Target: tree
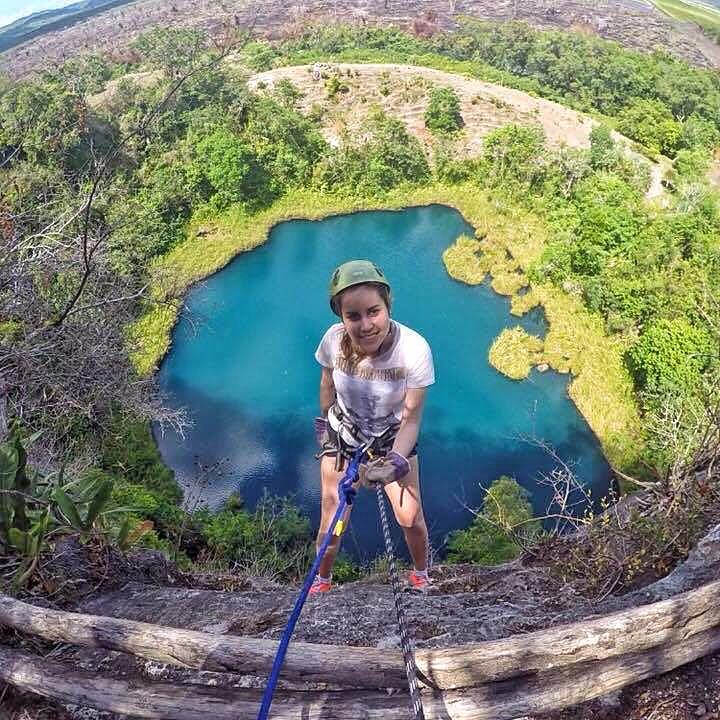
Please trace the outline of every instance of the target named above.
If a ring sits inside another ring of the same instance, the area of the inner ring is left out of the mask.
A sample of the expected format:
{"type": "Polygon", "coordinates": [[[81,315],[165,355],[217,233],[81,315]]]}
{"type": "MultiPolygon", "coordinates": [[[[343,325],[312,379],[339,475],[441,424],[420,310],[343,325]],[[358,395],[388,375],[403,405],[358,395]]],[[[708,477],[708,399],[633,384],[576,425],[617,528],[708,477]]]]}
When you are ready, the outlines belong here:
{"type": "Polygon", "coordinates": [[[515,479],[503,475],[492,483],[484,498],[482,510],[476,513],[470,528],[451,533],[448,543],[448,559],[454,562],[473,562],[485,564],[497,564],[509,561],[518,555],[521,549],[517,538],[531,539],[540,530],[539,521],[532,522],[533,512],[528,493],[515,479]]]}
{"type": "Polygon", "coordinates": [[[632,244],[642,229],[644,220],[638,193],[620,178],[613,174],[601,173],[588,178],[579,184],[575,197],[575,204],[578,211],[577,242],[572,254],[572,268],[575,273],[583,275],[595,275],[599,273],[607,256],[612,253],[621,254],[632,244]]]}
{"type": "Polygon", "coordinates": [[[543,159],[545,148],[545,137],[541,126],[524,126],[509,124],[489,133],[484,140],[481,172],[491,187],[506,186],[520,186],[527,188],[540,180],[543,172],[543,159]]]}
{"type": "Polygon", "coordinates": [[[614,140],[610,128],[605,125],[597,125],[591,130],[590,137],[590,164],[593,169],[597,171],[610,170],[616,167],[618,160],[618,151],[614,140]]]}
{"type": "Polygon", "coordinates": [[[5,159],[4,167],[10,167],[8,160],[16,161],[24,158],[37,165],[51,165],[61,167],[76,164],[83,138],[87,132],[87,109],[83,98],[69,91],[59,83],[47,81],[20,83],[10,86],[0,97],[0,159],[5,159]]]}
{"type": "Polygon", "coordinates": [[[200,31],[187,28],[165,28],[157,27],[139,36],[132,44],[132,48],[155,67],[160,68],[168,79],[176,79],[186,74],[188,70],[196,66],[207,48],[207,36],[200,31]]]}
{"type": "Polygon", "coordinates": [[[618,116],[618,130],[622,133],[642,144],[651,151],[673,157],[677,149],[682,130],[682,126],[676,121],[668,108],[658,100],[639,99],[627,106],[618,116]]]}
{"type": "Polygon", "coordinates": [[[254,96],[248,104],[246,120],[243,126],[242,136],[268,174],[271,194],[276,197],[291,188],[307,184],[312,178],[314,166],[326,151],[327,145],[316,126],[308,119],[295,110],[284,106],[271,97],[263,96],[254,96]]]}
{"type": "Polygon", "coordinates": [[[454,90],[449,87],[433,87],[430,92],[430,100],[424,116],[425,126],[433,132],[450,133],[457,131],[464,125],[460,110],[460,101],[454,90]]]}
{"type": "Polygon", "coordinates": [[[689,150],[695,150],[699,149],[712,150],[720,143],[720,130],[717,125],[706,119],[700,117],[696,115],[692,115],[683,122],[681,132],[677,144],[678,149],[689,150]]]}
{"type": "Polygon", "coordinates": [[[683,318],[669,319],[663,318],[651,323],[643,333],[638,342],[629,349],[626,355],[627,363],[639,390],[645,390],[651,393],[661,393],[665,391],[681,391],[689,393],[695,391],[701,380],[702,373],[709,365],[713,356],[711,336],[703,329],[692,325],[683,318]]]}
{"type": "Polygon", "coordinates": [[[59,454],[80,437],[86,441],[118,406],[141,417],[181,424],[182,414],[164,409],[153,378],[139,378],[129,360],[127,326],[137,315],[139,303],[147,298],[147,279],[142,272],[118,272],[111,240],[119,224],[131,225],[133,218],[109,212],[110,207],[128,207],[132,188],[127,152],[147,148],[151,125],[170,107],[173,98],[186,80],[215,66],[227,47],[204,65],[194,66],[166,87],[165,92],[139,116],[125,135],[113,137],[107,150],[98,153],[93,136],[83,130],[91,112],[81,103],[71,103],[60,84],[56,95],[70,126],[59,125],[50,115],[54,102],[41,102],[52,88],[47,84],[11,86],[0,99],[4,106],[2,132],[11,139],[10,151],[0,157],[0,235],[3,244],[0,259],[0,319],[12,325],[0,334],[0,409],[7,403],[8,413],[32,429],[43,427],[45,452],[59,454]],[[38,190],[31,195],[21,191],[19,181],[38,190]],[[87,159],[77,164],[75,157],[87,159]]]}
{"type": "Polygon", "coordinates": [[[227,129],[219,128],[208,135],[191,143],[194,149],[195,159],[188,171],[196,182],[206,181],[209,186],[209,202],[217,209],[223,209],[232,203],[249,201],[251,205],[268,199],[269,181],[267,174],[248,145],[227,129]]]}
{"type": "Polygon", "coordinates": [[[323,189],[336,191],[341,188],[352,194],[367,195],[383,192],[404,183],[417,184],[426,182],[430,176],[430,170],[421,146],[416,138],[410,135],[402,122],[379,112],[370,117],[368,123],[368,137],[364,142],[354,143],[346,139],[342,146],[319,163],[315,173],[315,183],[323,189]]]}

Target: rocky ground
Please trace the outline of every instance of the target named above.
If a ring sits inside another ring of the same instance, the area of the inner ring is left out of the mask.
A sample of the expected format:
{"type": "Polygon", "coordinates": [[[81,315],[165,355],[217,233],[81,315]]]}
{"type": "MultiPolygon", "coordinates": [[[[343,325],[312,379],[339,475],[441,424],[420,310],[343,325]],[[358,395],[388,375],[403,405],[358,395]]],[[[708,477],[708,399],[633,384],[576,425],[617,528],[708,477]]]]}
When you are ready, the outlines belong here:
{"type": "MultiPolygon", "coordinates": [[[[418,648],[446,647],[519,634],[659,600],[720,577],[720,526],[716,526],[679,568],[667,577],[620,597],[609,597],[598,603],[587,598],[578,584],[560,582],[550,569],[520,561],[493,568],[474,566],[444,566],[433,569],[433,589],[425,595],[406,592],[409,623],[418,648]]],[[[56,584],[54,602],[84,612],[224,634],[279,639],[298,589],[251,578],[208,576],[193,578],[178,571],[157,553],[141,553],[127,558],[110,554],[102,567],[87,548],[68,543],[47,579],[56,584]]],[[[562,712],[526,720],[681,720],[720,718],[720,653],[631,687],[622,692],[562,712]]],[[[392,594],[386,577],[378,576],[337,588],[329,594],[309,599],[294,637],[299,640],[332,644],[396,648],[400,644],[394,622],[392,594]]],[[[146,679],[187,680],[215,685],[239,681],[237,676],[186,672],[118,653],[62,646],[54,647],[34,645],[34,650],[79,667],[146,679]]],[[[1,720],[22,720],[56,718],[82,720],[99,716],[84,709],[65,707],[0,689],[1,720]]],[[[24,642],[17,634],[0,632],[0,641],[11,644],[24,642]]],[[[263,683],[261,678],[246,678],[248,687],[263,683]]],[[[51,604],[46,596],[39,602],[51,604]]]]}
{"type": "Polygon", "coordinates": [[[19,78],[87,52],[109,53],[121,57],[126,53],[128,44],[141,33],[155,26],[198,27],[220,36],[232,28],[253,28],[260,36],[275,37],[291,34],[310,22],[351,22],[367,24],[396,24],[420,34],[428,34],[440,29],[451,29],[459,16],[466,15],[488,20],[521,20],[542,28],[561,28],[600,36],[646,52],[661,47],[695,64],[710,67],[720,67],[720,46],[705,36],[695,24],[679,23],[662,14],[649,3],[638,0],[534,0],[530,2],[515,0],[340,0],[309,0],[290,4],[269,0],[138,0],[105,12],[70,27],[43,35],[0,54],[0,71],[19,78]]]}

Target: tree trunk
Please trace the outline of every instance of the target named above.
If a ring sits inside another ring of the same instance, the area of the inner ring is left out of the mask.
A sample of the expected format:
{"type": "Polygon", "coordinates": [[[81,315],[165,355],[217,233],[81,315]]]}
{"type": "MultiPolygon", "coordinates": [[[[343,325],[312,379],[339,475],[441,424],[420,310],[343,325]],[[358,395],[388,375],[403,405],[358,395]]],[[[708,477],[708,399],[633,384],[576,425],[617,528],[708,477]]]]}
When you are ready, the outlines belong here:
{"type": "Polygon", "coordinates": [[[7,385],[3,376],[0,372],[0,442],[3,442],[7,437],[9,433],[9,426],[7,406],[7,385]]]}

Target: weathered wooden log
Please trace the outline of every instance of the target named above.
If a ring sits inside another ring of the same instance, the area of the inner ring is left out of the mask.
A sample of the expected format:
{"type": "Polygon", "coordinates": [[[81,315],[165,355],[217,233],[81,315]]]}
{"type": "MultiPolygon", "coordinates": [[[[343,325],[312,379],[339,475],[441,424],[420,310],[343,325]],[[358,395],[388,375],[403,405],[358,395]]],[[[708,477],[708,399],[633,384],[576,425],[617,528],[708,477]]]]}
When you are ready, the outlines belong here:
{"type": "MultiPolygon", "coordinates": [[[[668,671],[720,648],[720,630],[714,629],[668,645],[595,663],[581,663],[555,671],[525,676],[477,687],[432,694],[423,692],[423,703],[427,720],[510,720],[526,714],[548,712],[577,704],[620,689],[629,684],[668,671]]],[[[0,647],[0,679],[19,689],[32,692],[59,701],[146,718],[161,718],[165,720],[255,720],[260,702],[260,691],[199,685],[175,685],[142,681],[113,679],[97,674],[69,669],[62,664],[0,647]]],[[[333,692],[277,692],[270,713],[271,720],[405,720],[408,716],[408,697],[405,692],[388,695],[381,691],[350,690],[333,692]]]]}
{"type": "MultiPolygon", "coordinates": [[[[106,648],[180,667],[213,671],[252,674],[269,673],[278,645],[277,641],[220,635],[105,617],[57,611],[30,605],[0,594],[0,624],[55,642],[59,641],[81,646],[106,648]]],[[[282,678],[311,682],[333,683],[355,687],[405,687],[407,680],[400,651],[365,648],[342,648],[337,646],[292,642],[289,647],[283,668],[282,678]]]]}
{"type": "MultiPolygon", "coordinates": [[[[455,689],[558,668],[577,663],[602,660],[675,642],[720,625],[720,580],[670,599],[593,619],[508,638],[453,648],[416,651],[418,667],[441,689],[455,689]]],[[[55,611],[37,607],[0,595],[0,623],[53,641],[62,641],[84,646],[103,647],[187,668],[265,675],[269,670],[278,645],[275,641],[215,635],[124,620],[55,611]]],[[[352,687],[405,687],[404,666],[399,652],[370,648],[342,647],[297,642],[290,645],[282,676],[292,680],[335,683],[352,687]]]]}

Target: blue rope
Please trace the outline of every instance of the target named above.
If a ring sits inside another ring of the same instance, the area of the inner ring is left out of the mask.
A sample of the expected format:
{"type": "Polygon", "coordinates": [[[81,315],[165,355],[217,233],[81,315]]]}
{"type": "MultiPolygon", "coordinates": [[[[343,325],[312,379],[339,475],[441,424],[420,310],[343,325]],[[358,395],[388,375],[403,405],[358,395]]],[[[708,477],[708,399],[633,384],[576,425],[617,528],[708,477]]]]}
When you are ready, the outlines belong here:
{"type": "Polygon", "coordinates": [[[292,634],[324,555],[332,539],[336,526],[347,506],[351,506],[357,491],[354,485],[359,471],[359,467],[364,458],[367,448],[364,444],[355,451],[345,474],[338,483],[338,494],[340,502],[319,549],[314,562],[306,578],[282,636],[266,686],[257,720],[267,720],[274,693],[292,634]]]}

